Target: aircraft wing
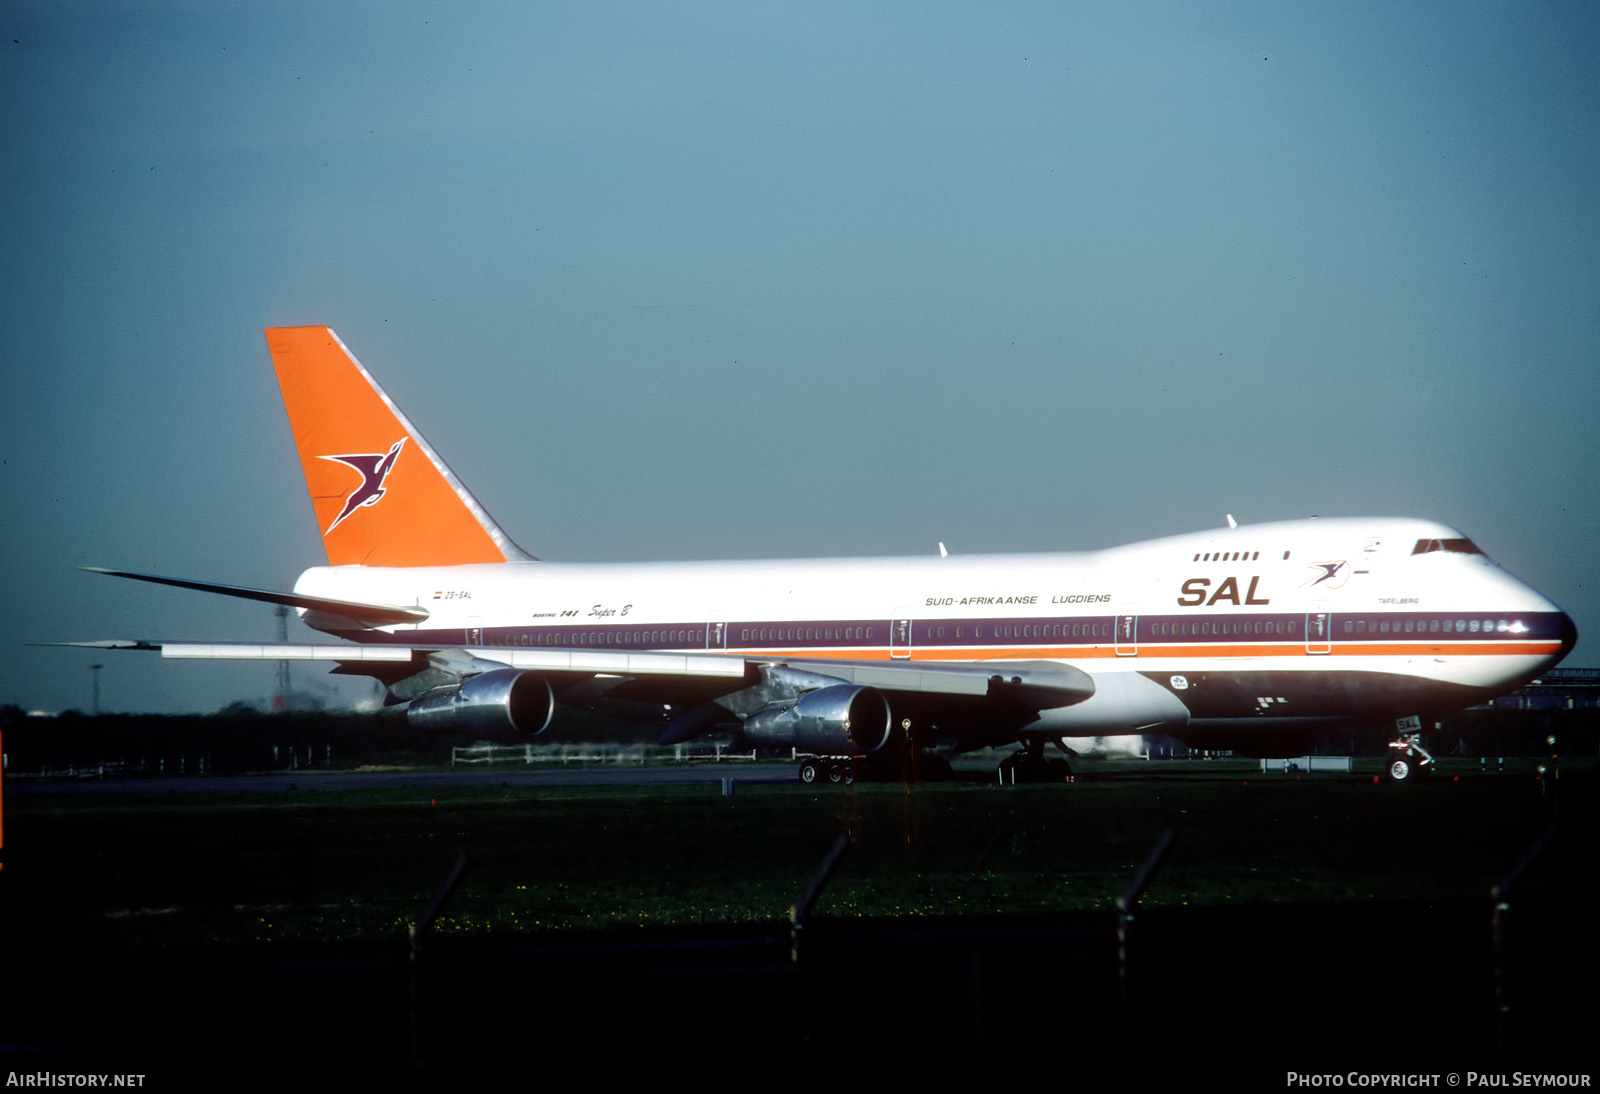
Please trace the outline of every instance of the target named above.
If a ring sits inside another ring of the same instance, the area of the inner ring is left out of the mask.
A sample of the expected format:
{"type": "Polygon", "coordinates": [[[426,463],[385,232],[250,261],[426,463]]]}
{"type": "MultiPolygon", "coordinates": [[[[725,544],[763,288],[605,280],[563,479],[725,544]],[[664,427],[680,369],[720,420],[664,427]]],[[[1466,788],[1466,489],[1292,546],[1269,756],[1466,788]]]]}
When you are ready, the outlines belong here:
{"type": "Polygon", "coordinates": [[[783,665],[839,679],[847,683],[875,687],[881,690],[946,695],[994,696],[1001,693],[1026,705],[1064,706],[1085,700],[1096,692],[1092,677],[1078,668],[1058,662],[967,662],[849,661],[816,659],[762,658],[751,659],[754,664],[783,665]]]}
{"type": "Polygon", "coordinates": [[[964,740],[991,741],[1123,733],[1187,723],[1188,712],[1170,692],[1134,673],[1092,674],[1058,661],[915,662],[908,660],[839,660],[714,652],[482,646],[443,647],[392,643],[219,643],[112,640],[61,644],[84,648],[145,650],[173,659],[330,661],[338,674],[373,676],[388,688],[389,702],[408,704],[408,715],[442,728],[536,736],[548,723],[556,701],[612,716],[664,725],[659,741],[672,744],[733,725],[758,744],[793,745],[828,754],[857,747],[873,752],[898,728],[935,726],[964,740]],[[853,724],[877,727],[865,740],[850,737],[853,724]]]}
{"type": "Polygon", "coordinates": [[[506,667],[536,672],[621,677],[680,676],[738,681],[758,674],[763,667],[779,666],[880,690],[945,695],[987,696],[1002,693],[1026,703],[1033,700],[1055,707],[1085,700],[1096,690],[1091,676],[1074,667],[1052,662],[1024,663],[981,662],[929,664],[925,663],[733,656],[728,654],[545,648],[470,647],[444,652],[437,646],[382,644],[200,642],[116,639],[53,644],[64,646],[158,652],[166,659],[335,661],[344,664],[371,663],[404,663],[445,654],[444,660],[469,664],[480,670],[506,667]]]}
{"type": "Polygon", "coordinates": [[[840,682],[894,691],[947,695],[990,695],[1000,686],[1016,694],[1023,689],[1051,692],[1049,705],[1064,705],[1087,698],[1095,689],[1091,678],[1080,670],[1055,663],[1017,664],[990,662],[931,664],[906,662],[858,661],[646,651],[616,651],[559,648],[527,649],[496,647],[469,647],[465,652],[480,662],[496,662],[514,668],[535,671],[618,676],[674,675],[735,679],[747,678],[764,667],[781,666],[832,678],[840,682]]]}
{"type": "Polygon", "coordinates": [[[161,653],[163,658],[181,659],[252,660],[315,660],[349,662],[407,662],[413,659],[413,647],[403,646],[336,644],[270,644],[235,642],[219,643],[171,642],[156,640],[133,640],[113,639],[105,640],[34,644],[82,648],[149,651],[161,653]]]}

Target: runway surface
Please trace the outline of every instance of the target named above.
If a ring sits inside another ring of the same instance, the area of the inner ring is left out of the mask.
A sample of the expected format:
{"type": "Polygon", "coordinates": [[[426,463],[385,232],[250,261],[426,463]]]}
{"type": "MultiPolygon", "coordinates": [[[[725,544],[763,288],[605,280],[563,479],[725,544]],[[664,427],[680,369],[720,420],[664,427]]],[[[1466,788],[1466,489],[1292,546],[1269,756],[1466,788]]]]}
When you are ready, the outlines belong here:
{"type": "Polygon", "coordinates": [[[420,788],[503,785],[513,787],[625,786],[636,787],[718,784],[727,777],[739,784],[797,784],[796,765],[787,763],[757,763],[753,764],[567,766],[534,768],[505,766],[490,768],[435,770],[302,771],[233,776],[8,779],[5,792],[19,796],[39,794],[168,793],[209,793],[378,789],[412,786],[420,788]]]}

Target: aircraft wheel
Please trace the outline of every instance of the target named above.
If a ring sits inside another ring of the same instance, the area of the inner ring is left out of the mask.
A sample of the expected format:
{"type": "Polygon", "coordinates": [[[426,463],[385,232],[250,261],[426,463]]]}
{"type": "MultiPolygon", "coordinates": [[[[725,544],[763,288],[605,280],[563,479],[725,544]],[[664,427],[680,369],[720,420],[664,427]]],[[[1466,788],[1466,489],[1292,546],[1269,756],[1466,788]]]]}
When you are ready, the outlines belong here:
{"type": "Polygon", "coordinates": [[[1418,781],[1424,775],[1424,768],[1413,754],[1397,754],[1391,756],[1388,768],[1388,776],[1391,782],[1398,783],[1418,781]]]}
{"type": "Polygon", "coordinates": [[[803,784],[809,785],[817,783],[822,777],[821,765],[817,761],[810,759],[805,759],[800,765],[798,772],[799,781],[803,784]]]}
{"type": "Polygon", "coordinates": [[[829,782],[836,784],[841,783],[845,778],[845,773],[841,766],[837,763],[830,763],[827,768],[827,777],[829,782]]]}
{"type": "Polygon", "coordinates": [[[1070,762],[1063,758],[1051,758],[1046,764],[1049,781],[1066,782],[1072,775],[1070,762]]]}

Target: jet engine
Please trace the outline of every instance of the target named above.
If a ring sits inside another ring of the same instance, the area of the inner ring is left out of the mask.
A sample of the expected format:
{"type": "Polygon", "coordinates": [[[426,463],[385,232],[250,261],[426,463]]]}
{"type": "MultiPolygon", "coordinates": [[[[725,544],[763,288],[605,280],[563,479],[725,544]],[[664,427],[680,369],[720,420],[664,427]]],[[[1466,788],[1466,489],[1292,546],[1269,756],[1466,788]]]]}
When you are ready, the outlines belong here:
{"type": "Polygon", "coordinates": [[[413,725],[434,731],[476,734],[492,739],[526,740],[535,737],[547,728],[553,715],[555,702],[551,686],[544,678],[529,672],[513,669],[498,669],[469,677],[459,684],[433,688],[411,703],[407,710],[408,721],[413,725]]]}
{"type": "Polygon", "coordinates": [[[791,746],[825,755],[865,754],[876,751],[888,741],[893,723],[888,699],[877,688],[842,684],[813,690],[794,700],[786,700],[771,704],[744,718],[743,733],[753,744],[771,746],[791,746]]]}

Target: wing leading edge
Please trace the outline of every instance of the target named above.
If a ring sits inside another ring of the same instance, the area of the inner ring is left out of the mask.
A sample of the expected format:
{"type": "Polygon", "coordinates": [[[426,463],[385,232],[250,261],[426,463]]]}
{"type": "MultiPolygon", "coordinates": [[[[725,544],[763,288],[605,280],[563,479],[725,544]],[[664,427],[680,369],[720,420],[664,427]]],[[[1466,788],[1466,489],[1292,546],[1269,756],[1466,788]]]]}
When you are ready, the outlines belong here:
{"type": "MultiPolygon", "coordinates": [[[[742,679],[764,667],[781,667],[825,677],[846,684],[922,694],[984,696],[1002,690],[1015,698],[1026,696],[1057,707],[1083,701],[1095,693],[1093,677],[1072,666],[1054,663],[1029,664],[992,662],[944,663],[934,666],[794,658],[750,658],[721,654],[689,654],[666,651],[615,651],[574,648],[507,649],[498,647],[464,647],[449,652],[467,657],[474,665],[550,673],[616,676],[692,676],[719,679],[742,679]]],[[[48,645],[158,652],[166,659],[271,660],[335,661],[343,663],[412,661],[417,655],[440,654],[442,647],[402,644],[262,643],[109,639],[48,645]]]]}

